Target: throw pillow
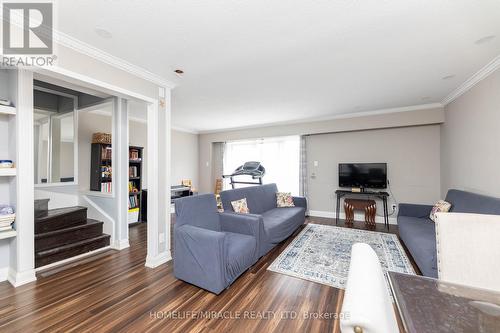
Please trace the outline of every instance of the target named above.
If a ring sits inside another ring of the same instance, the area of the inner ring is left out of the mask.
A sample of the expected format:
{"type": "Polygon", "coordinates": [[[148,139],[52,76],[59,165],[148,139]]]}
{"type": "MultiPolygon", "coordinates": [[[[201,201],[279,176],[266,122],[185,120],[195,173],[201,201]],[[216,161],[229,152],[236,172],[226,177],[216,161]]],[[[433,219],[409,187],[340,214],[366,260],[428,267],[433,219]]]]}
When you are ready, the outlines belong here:
{"type": "Polygon", "coordinates": [[[443,212],[449,212],[450,208],[451,208],[451,204],[443,200],[439,200],[434,206],[431,211],[430,215],[430,219],[434,222],[436,221],[436,213],[443,212]]]}
{"type": "Polygon", "coordinates": [[[278,208],[291,207],[295,207],[293,200],[293,198],[290,192],[277,192],[276,194],[277,202],[277,206],[278,208]]]}
{"type": "Polygon", "coordinates": [[[234,212],[239,213],[246,214],[250,213],[247,205],[247,201],[246,198],[243,198],[243,199],[232,201],[231,204],[233,208],[234,212]]]}

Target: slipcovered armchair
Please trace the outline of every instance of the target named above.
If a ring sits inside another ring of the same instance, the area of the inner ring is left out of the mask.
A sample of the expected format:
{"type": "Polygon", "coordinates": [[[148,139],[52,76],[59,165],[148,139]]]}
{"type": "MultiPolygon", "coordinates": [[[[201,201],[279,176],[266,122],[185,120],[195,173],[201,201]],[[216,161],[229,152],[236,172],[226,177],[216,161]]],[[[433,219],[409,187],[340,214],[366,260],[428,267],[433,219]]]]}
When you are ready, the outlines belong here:
{"type": "Polygon", "coordinates": [[[261,218],[250,214],[245,215],[218,213],[215,195],[211,194],[199,195],[175,200],[176,219],[174,229],[174,274],[177,278],[217,294],[221,292],[257,261],[259,252],[259,234],[262,227],[261,218]]]}

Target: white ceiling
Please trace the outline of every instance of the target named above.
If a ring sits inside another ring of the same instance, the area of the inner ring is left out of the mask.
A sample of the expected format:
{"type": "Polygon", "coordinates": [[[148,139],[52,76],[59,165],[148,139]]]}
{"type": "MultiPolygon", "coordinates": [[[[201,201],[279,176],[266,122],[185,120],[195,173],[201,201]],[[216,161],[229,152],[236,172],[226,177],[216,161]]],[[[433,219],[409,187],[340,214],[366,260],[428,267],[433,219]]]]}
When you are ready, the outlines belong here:
{"type": "Polygon", "coordinates": [[[203,131],[324,117],[373,110],[439,102],[468,78],[500,53],[500,1],[496,0],[317,0],[313,1],[283,0],[230,0],[178,0],[136,1],[73,0],[58,2],[59,30],[103,50],[178,83],[173,92],[173,121],[176,126],[203,131]],[[497,36],[488,43],[476,45],[475,41],[490,34],[497,36]],[[109,31],[113,38],[105,38],[96,33],[96,28],[109,31]],[[177,67],[185,71],[183,78],[176,78],[173,72],[177,67]],[[447,75],[455,75],[450,79],[442,80],[447,75]]]}

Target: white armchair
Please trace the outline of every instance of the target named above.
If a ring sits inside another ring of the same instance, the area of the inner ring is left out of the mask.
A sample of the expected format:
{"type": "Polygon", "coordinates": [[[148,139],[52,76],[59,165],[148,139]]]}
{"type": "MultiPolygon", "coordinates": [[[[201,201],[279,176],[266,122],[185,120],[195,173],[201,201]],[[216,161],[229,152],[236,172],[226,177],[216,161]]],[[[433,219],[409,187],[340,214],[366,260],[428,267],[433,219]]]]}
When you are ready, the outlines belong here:
{"type": "Polygon", "coordinates": [[[438,274],[440,280],[486,289],[500,291],[500,216],[496,215],[468,214],[464,213],[437,213],[436,231],[438,274]]]}

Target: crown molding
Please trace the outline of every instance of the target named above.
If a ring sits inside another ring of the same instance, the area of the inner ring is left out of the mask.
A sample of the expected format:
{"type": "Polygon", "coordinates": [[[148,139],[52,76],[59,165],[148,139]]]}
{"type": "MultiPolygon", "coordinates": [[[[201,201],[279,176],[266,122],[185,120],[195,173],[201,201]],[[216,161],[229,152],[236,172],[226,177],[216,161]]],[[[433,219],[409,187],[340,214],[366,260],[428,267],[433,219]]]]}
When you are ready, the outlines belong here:
{"type": "Polygon", "coordinates": [[[244,130],[250,129],[271,127],[278,126],[298,124],[309,123],[341,119],[347,119],[371,116],[405,112],[443,108],[443,104],[439,103],[427,103],[429,104],[424,104],[409,106],[372,110],[359,112],[338,114],[322,117],[306,118],[288,121],[277,122],[262,124],[220,129],[198,131],[198,134],[210,134],[224,132],[244,130]]]}
{"type": "Polygon", "coordinates": [[[478,83],[500,68],[500,54],[468,79],[462,84],[443,99],[441,103],[445,105],[449,104],[472,88],[478,83]]]}
{"type": "Polygon", "coordinates": [[[66,34],[59,31],[54,31],[54,39],[56,43],[88,56],[136,76],[166,88],[173,89],[176,85],[176,84],[143,68],[133,64],[125,60],[115,56],[66,34]]]}

